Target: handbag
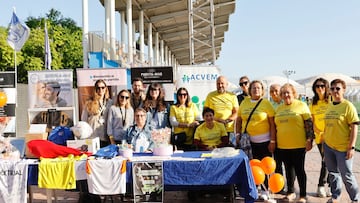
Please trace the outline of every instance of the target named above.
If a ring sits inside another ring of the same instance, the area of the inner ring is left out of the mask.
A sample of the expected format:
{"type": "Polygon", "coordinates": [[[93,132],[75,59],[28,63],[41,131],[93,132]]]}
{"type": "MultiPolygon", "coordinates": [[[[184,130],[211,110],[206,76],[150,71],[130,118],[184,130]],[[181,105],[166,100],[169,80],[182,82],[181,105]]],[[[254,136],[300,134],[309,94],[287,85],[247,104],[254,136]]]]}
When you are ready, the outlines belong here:
{"type": "Polygon", "coordinates": [[[184,145],[184,144],[186,140],[186,134],[185,132],[181,132],[181,133],[172,134],[171,139],[171,144],[173,145],[180,146],[184,145]]]}
{"type": "Polygon", "coordinates": [[[256,106],[252,109],[251,113],[250,113],[245,126],[244,133],[241,134],[239,145],[240,149],[242,149],[248,157],[250,159],[252,159],[253,158],[251,146],[250,137],[248,133],[247,132],[247,127],[251,117],[255,110],[261,102],[263,100],[261,99],[257,102],[256,106]]]}

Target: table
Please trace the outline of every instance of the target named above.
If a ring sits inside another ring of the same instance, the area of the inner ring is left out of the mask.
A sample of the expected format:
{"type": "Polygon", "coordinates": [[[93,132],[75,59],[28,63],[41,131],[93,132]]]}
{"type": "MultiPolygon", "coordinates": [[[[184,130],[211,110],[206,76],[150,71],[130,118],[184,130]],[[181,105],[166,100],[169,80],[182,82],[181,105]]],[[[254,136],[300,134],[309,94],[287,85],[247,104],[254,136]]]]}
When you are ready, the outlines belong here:
{"type": "MultiPolygon", "coordinates": [[[[190,161],[188,160],[165,160],[163,163],[164,179],[165,191],[178,190],[188,190],[201,188],[202,189],[210,188],[213,186],[217,186],[232,185],[236,184],[241,196],[244,197],[246,202],[252,202],[257,199],[257,189],[253,179],[251,169],[248,158],[242,150],[238,155],[232,157],[220,158],[208,158],[201,160],[190,161]]],[[[191,152],[177,153],[172,155],[173,158],[177,157],[190,158],[200,158],[203,153],[208,153],[210,152],[196,151],[191,152]]],[[[131,163],[128,163],[127,168],[127,182],[132,182],[132,176],[131,163]]],[[[134,154],[135,158],[137,156],[151,156],[151,154],[134,154]]]]}
{"type": "MultiPolygon", "coordinates": [[[[251,168],[249,164],[248,158],[242,150],[238,155],[232,157],[218,158],[210,158],[190,160],[192,158],[200,158],[203,153],[208,153],[210,152],[196,151],[192,152],[176,153],[170,158],[163,160],[164,183],[165,191],[180,190],[205,189],[209,187],[237,185],[240,195],[245,198],[245,202],[254,202],[257,198],[257,189],[252,177],[251,168]],[[186,159],[175,159],[178,157],[184,158],[186,159]]],[[[30,185],[37,185],[37,165],[29,165],[29,179],[28,181],[30,185]]],[[[132,169],[131,171],[132,162],[128,162],[127,167],[127,182],[131,184],[132,182],[132,169]]],[[[134,157],[141,156],[152,156],[152,154],[147,153],[134,153],[134,157]]]]}

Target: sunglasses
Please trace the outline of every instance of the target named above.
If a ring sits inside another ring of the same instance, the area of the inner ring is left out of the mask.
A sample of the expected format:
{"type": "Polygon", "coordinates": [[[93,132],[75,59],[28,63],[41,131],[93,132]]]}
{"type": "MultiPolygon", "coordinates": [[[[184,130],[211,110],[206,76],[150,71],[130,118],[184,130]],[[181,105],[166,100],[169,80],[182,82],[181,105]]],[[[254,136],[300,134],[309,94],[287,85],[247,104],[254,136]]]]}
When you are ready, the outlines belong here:
{"type": "Polygon", "coordinates": [[[239,86],[243,86],[248,84],[248,81],[244,81],[246,82],[241,82],[240,81],[239,86]]]}
{"type": "Polygon", "coordinates": [[[336,91],[334,90],[340,91],[342,89],[339,87],[331,87],[330,90],[332,91],[336,91]]]}
{"type": "Polygon", "coordinates": [[[315,85],[316,88],[325,88],[327,86],[323,85],[315,85]]]}
{"type": "Polygon", "coordinates": [[[153,88],[149,90],[153,91],[159,91],[161,89],[157,88],[153,88]]]}
{"type": "Polygon", "coordinates": [[[178,95],[179,97],[182,96],[187,96],[187,93],[179,93],[178,95]]]}
{"type": "Polygon", "coordinates": [[[123,99],[129,99],[131,97],[127,96],[120,95],[120,98],[123,99]]]}
{"type": "Polygon", "coordinates": [[[102,87],[98,86],[96,88],[97,90],[101,89],[105,89],[107,87],[105,86],[100,86],[102,87]]]}

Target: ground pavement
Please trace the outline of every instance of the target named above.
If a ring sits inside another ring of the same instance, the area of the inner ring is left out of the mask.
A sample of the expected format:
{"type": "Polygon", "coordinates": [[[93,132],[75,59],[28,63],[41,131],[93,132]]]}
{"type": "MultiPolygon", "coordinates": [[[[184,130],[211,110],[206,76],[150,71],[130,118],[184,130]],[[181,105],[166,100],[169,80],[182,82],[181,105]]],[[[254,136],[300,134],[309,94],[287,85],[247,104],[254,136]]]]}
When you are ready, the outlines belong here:
{"type": "MultiPolygon", "coordinates": [[[[321,159],[320,155],[315,144],[312,150],[306,154],[306,158],[305,165],[307,176],[307,187],[308,201],[306,202],[313,203],[326,203],[329,198],[320,198],[316,196],[316,192],[320,168],[320,163],[321,159]]],[[[183,191],[177,191],[175,192],[165,192],[164,202],[179,203],[183,203],[190,202],[187,198],[187,193],[183,191]]],[[[58,190],[56,192],[58,198],[57,202],[62,203],[73,203],[78,202],[79,196],[79,192],[74,192],[58,190]]],[[[33,203],[46,203],[46,192],[44,189],[40,189],[34,186],[30,186],[34,193],[33,196],[33,203]]],[[[213,195],[208,195],[198,198],[196,202],[201,202],[211,203],[224,202],[221,195],[213,195]]],[[[360,184],[360,152],[356,152],[353,167],[353,171],[356,177],[359,184],[360,184]]],[[[340,201],[342,203],[350,202],[350,200],[344,186],[343,187],[342,193],[340,201]]],[[[286,201],[280,200],[284,197],[281,195],[275,195],[275,199],[276,199],[278,203],[284,202],[286,201]]],[[[105,202],[121,202],[119,198],[115,197],[112,201],[108,198],[105,202]]],[[[239,199],[234,201],[237,203],[245,202],[243,200],[239,199]]],[[[299,191],[298,192],[297,181],[295,184],[297,195],[299,191]]],[[[263,202],[261,201],[255,201],[258,202],[263,202]]],[[[130,200],[126,202],[131,202],[130,200]]]]}

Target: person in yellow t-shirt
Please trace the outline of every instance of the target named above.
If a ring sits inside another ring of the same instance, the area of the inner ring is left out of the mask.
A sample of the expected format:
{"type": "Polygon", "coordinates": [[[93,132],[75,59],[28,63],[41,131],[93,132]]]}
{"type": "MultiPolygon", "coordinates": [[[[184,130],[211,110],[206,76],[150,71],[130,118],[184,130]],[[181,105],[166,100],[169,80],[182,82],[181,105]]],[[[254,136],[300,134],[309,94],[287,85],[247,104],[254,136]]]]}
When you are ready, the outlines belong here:
{"type": "Polygon", "coordinates": [[[344,98],[344,94],[346,90],[346,85],[344,81],[340,79],[336,79],[330,82],[330,90],[333,100],[325,113],[324,145],[325,163],[329,172],[329,178],[332,196],[331,202],[338,202],[341,194],[342,180],[352,202],[358,202],[360,199],[359,189],[357,181],[352,171],[352,167],[355,153],[355,145],[357,137],[359,118],[356,109],[353,104],[344,98]]]}
{"type": "Polygon", "coordinates": [[[305,164],[305,156],[306,152],[312,149],[312,143],[314,136],[313,129],[313,125],[309,108],[304,102],[297,100],[297,94],[293,84],[286,83],[281,88],[280,93],[284,103],[278,106],[275,112],[275,121],[277,133],[276,134],[276,140],[278,153],[280,160],[285,164],[286,178],[288,188],[286,198],[289,201],[294,201],[296,197],[294,186],[295,178],[297,178],[300,190],[300,197],[297,202],[306,202],[306,176],[304,164],[305,164]]]}
{"type": "Polygon", "coordinates": [[[228,83],[227,79],[223,76],[219,76],[217,79],[216,84],[217,90],[209,93],[206,98],[204,105],[204,107],[208,107],[214,110],[215,113],[214,118],[217,122],[224,124],[229,137],[230,133],[234,133],[234,121],[236,120],[238,108],[239,107],[238,102],[236,95],[232,93],[227,91],[228,83]]]}
{"type": "Polygon", "coordinates": [[[225,127],[222,123],[216,122],[214,119],[214,110],[210,108],[206,107],[204,107],[202,114],[203,117],[205,122],[198,126],[195,132],[194,139],[194,145],[200,150],[213,150],[214,148],[218,148],[227,146],[229,142],[225,127]]]}
{"type": "Polygon", "coordinates": [[[273,152],[275,148],[275,133],[274,114],[274,110],[270,102],[266,99],[262,98],[264,94],[264,88],[262,82],[257,80],[255,80],[250,83],[250,97],[246,97],[242,102],[239,107],[237,120],[236,127],[237,143],[239,143],[241,133],[244,133],[245,127],[249,116],[251,112],[255,107],[258,102],[262,99],[258,106],[256,108],[251,117],[246,129],[247,132],[250,136],[253,158],[261,160],[263,158],[267,156],[271,157],[273,152]]]}
{"type": "Polygon", "coordinates": [[[193,139],[194,131],[195,127],[199,125],[199,113],[197,108],[195,104],[191,102],[189,94],[187,88],[182,87],[177,90],[177,102],[170,107],[170,118],[169,116],[171,126],[174,127],[174,134],[182,133],[186,133],[186,139],[184,143],[176,146],[178,149],[182,149],[186,151],[191,150],[193,145],[193,139]]]}
{"type": "Polygon", "coordinates": [[[327,110],[329,103],[329,83],[326,79],[322,78],[317,78],[313,83],[312,88],[314,95],[311,103],[309,107],[310,111],[312,115],[315,137],[315,142],[319,150],[321,157],[321,167],[320,174],[318,182],[317,195],[322,198],[327,196],[331,196],[329,188],[326,191],[325,184],[330,182],[328,182],[328,174],[325,163],[324,159],[323,142],[323,134],[325,126],[324,117],[326,109],[327,110]]]}

